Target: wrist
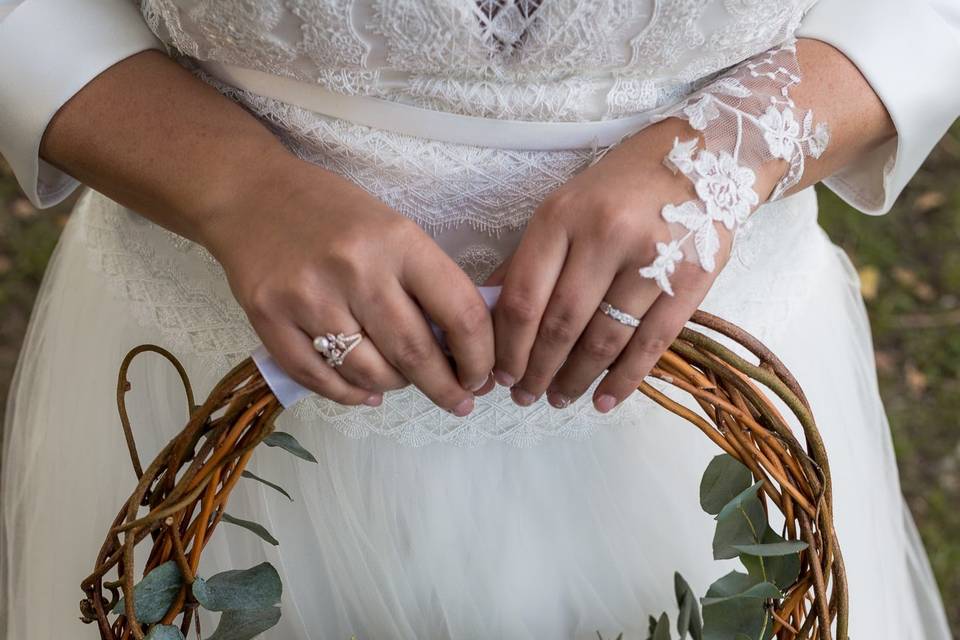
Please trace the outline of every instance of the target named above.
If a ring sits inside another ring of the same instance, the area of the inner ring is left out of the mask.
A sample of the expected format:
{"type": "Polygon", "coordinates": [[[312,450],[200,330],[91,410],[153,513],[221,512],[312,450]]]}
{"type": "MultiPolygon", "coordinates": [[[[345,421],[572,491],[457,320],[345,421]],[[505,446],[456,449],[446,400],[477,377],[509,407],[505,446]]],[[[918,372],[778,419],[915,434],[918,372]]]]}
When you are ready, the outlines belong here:
{"type": "Polygon", "coordinates": [[[258,227],[265,223],[277,223],[276,216],[296,190],[301,190],[310,170],[323,171],[299,159],[279,144],[274,148],[264,149],[254,161],[239,158],[223,166],[216,176],[211,178],[209,188],[202,202],[196,205],[192,239],[202,245],[222,263],[230,249],[252,237],[259,237],[258,227]]]}

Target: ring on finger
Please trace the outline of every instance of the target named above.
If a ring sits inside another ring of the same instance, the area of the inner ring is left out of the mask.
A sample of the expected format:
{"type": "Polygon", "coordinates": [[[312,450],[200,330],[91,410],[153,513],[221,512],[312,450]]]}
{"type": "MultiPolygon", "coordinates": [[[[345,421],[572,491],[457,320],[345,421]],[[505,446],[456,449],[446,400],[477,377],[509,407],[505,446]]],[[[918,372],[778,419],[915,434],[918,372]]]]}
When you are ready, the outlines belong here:
{"type": "Polygon", "coordinates": [[[637,328],[640,324],[640,319],[612,305],[608,302],[604,300],[599,305],[598,310],[619,323],[632,328],[637,328]]]}
{"type": "Polygon", "coordinates": [[[346,358],[352,350],[356,348],[364,338],[362,332],[347,335],[341,332],[336,334],[328,333],[314,338],[313,343],[314,348],[323,356],[328,365],[335,368],[343,365],[346,358]]]}

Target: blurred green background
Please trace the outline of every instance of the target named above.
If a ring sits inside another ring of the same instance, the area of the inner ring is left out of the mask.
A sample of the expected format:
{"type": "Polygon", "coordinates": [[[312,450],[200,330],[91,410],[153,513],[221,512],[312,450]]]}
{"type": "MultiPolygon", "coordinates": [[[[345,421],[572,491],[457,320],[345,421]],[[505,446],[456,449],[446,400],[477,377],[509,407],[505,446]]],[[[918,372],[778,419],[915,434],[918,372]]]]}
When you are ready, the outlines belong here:
{"type": "MultiPolygon", "coordinates": [[[[832,238],[848,252],[858,268],[873,327],[881,390],[890,417],[904,491],[926,544],[956,635],[960,637],[960,408],[960,122],[937,147],[889,215],[877,218],[858,214],[825,190],[821,190],[821,222],[832,238]]],[[[72,206],[72,200],[51,210],[37,212],[21,194],[8,168],[0,161],[0,392],[0,414],[6,402],[6,393],[35,294],[48,259],[72,206]]]]}

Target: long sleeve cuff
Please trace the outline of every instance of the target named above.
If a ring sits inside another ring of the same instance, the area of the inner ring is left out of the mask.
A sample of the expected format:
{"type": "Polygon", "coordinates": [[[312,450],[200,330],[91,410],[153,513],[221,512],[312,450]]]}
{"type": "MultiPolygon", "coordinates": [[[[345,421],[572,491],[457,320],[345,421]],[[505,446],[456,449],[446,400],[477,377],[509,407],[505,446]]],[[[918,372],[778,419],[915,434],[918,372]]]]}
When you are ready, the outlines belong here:
{"type": "Polygon", "coordinates": [[[115,63],[144,50],[162,48],[133,3],[128,0],[27,0],[0,22],[0,152],[11,166],[25,194],[36,207],[49,207],[65,199],[78,185],[76,180],[39,158],[39,150],[41,139],[49,123],[60,107],[94,78],[115,63]]]}
{"type": "Polygon", "coordinates": [[[958,80],[960,65],[960,13],[953,9],[937,9],[938,0],[820,0],[805,17],[797,35],[826,42],[844,53],[859,69],[887,108],[897,130],[897,137],[874,151],[866,158],[823,182],[853,207],[869,214],[885,214],[927,156],[960,113],[960,84],[958,80]]]}

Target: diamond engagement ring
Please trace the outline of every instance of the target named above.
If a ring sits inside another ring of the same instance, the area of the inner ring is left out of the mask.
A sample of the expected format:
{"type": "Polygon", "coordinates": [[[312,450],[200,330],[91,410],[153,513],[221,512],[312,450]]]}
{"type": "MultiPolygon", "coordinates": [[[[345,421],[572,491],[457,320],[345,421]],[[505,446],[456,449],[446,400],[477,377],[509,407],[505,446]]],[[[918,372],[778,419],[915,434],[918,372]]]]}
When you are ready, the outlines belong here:
{"type": "Polygon", "coordinates": [[[604,300],[599,306],[599,311],[620,323],[629,327],[634,328],[638,327],[640,323],[640,320],[634,316],[619,309],[613,306],[604,300]]]}
{"type": "Polygon", "coordinates": [[[336,368],[343,364],[347,355],[362,341],[363,337],[362,333],[356,333],[349,335],[342,333],[335,334],[329,333],[314,338],[313,343],[314,348],[323,356],[325,360],[331,367],[336,368]]]}

